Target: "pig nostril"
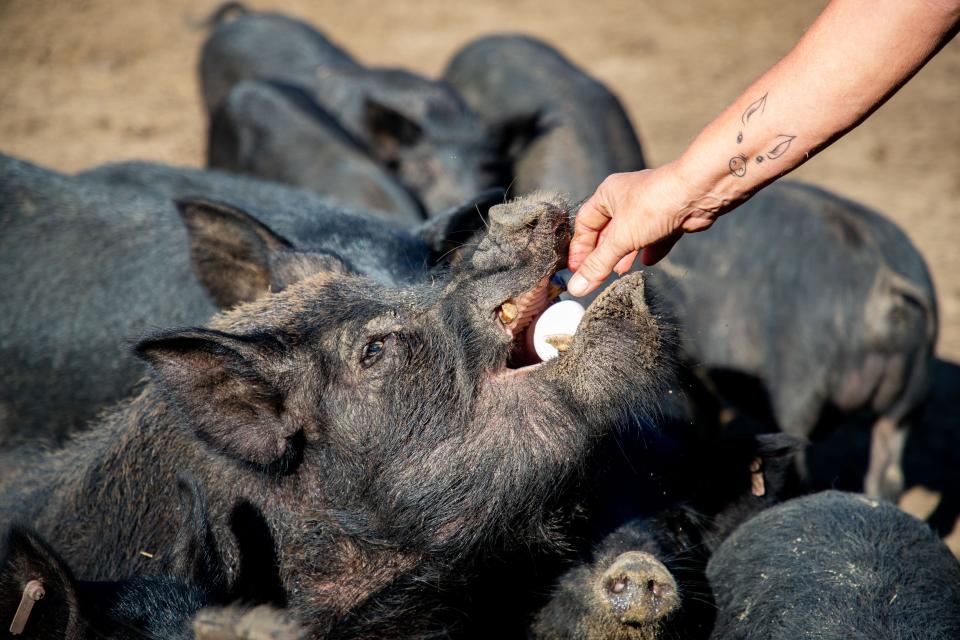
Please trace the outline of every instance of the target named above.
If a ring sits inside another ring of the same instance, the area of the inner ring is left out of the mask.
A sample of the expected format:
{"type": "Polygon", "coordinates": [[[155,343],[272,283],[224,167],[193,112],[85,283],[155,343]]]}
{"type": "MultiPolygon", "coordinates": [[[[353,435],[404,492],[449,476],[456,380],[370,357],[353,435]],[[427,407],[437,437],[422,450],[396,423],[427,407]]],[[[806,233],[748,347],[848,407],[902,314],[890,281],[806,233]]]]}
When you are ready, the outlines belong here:
{"type": "Polygon", "coordinates": [[[626,590],[629,583],[629,579],[625,576],[621,576],[613,580],[608,584],[608,589],[611,593],[615,594],[619,594],[626,590]]]}
{"type": "Polygon", "coordinates": [[[670,586],[664,583],[652,579],[647,582],[647,589],[656,599],[663,599],[668,597],[671,595],[672,591],[670,586]]]}

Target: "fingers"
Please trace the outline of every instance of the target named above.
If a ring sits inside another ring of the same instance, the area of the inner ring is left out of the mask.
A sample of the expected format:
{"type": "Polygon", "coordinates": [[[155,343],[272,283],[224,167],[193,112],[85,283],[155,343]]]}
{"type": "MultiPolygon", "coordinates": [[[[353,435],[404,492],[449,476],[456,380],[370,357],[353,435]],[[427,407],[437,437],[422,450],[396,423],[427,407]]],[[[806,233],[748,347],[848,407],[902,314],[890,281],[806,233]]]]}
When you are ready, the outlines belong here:
{"type": "Polygon", "coordinates": [[[576,272],[568,283],[568,291],[575,296],[583,296],[597,288],[606,278],[621,259],[630,252],[630,248],[623,248],[610,237],[600,244],[590,253],[583,260],[576,272]]]}
{"type": "Polygon", "coordinates": [[[635,250],[626,255],[618,262],[614,268],[614,270],[618,275],[622,275],[630,270],[639,252],[635,250]]]}
{"type": "Polygon", "coordinates": [[[683,234],[682,229],[662,240],[647,246],[642,250],[641,262],[647,266],[652,266],[666,256],[683,234]]]}
{"type": "Polygon", "coordinates": [[[598,191],[582,205],[576,217],[573,236],[570,243],[568,253],[568,268],[575,271],[579,268],[583,261],[598,245],[601,232],[605,229],[611,218],[611,213],[603,202],[598,191]]]}

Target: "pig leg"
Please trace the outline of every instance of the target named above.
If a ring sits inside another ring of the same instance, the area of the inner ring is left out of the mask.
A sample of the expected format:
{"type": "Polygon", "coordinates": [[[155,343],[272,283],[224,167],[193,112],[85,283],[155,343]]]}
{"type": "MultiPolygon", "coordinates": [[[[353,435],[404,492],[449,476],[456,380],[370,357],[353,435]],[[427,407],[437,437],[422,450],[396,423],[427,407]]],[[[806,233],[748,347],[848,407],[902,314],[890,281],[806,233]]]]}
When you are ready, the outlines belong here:
{"type": "Polygon", "coordinates": [[[927,521],[930,517],[937,509],[941,501],[942,495],[940,492],[929,489],[921,485],[917,485],[912,487],[901,496],[897,504],[900,509],[920,520],[927,521]]]}
{"type": "Polygon", "coordinates": [[[869,464],[864,481],[864,491],[868,496],[887,499],[895,502],[902,492],[904,485],[904,476],[901,463],[908,428],[889,417],[883,415],[874,425],[872,431],[869,464]]]}
{"type": "MultiPolygon", "coordinates": [[[[774,413],[781,430],[785,433],[804,440],[809,440],[820,418],[824,401],[824,395],[819,388],[807,383],[783,384],[782,389],[789,389],[791,393],[783,393],[773,398],[774,413]]],[[[806,481],[809,475],[806,460],[806,447],[796,452],[794,460],[799,477],[802,481],[806,481]]]]}

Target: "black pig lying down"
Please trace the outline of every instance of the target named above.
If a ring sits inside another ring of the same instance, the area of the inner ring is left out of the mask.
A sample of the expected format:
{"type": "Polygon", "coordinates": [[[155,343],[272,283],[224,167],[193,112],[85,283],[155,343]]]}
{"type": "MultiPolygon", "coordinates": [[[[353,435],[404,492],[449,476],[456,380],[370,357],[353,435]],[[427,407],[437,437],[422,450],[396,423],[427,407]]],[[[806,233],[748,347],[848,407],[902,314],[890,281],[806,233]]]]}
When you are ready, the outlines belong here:
{"type": "Polygon", "coordinates": [[[460,203],[489,186],[506,186],[505,142],[518,140],[516,132],[529,129],[526,122],[504,122],[488,126],[446,83],[434,81],[399,69],[366,68],[308,24],[277,13],[240,10],[213,20],[214,28],[204,44],[199,67],[201,84],[207,110],[212,116],[236,83],[250,79],[274,80],[300,87],[369,149],[374,158],[388,168],[399,181],[413,191],[430,215],[460,203]]]}
{"type": "Polygon", "coordinates": [[[960,637],[960,565],[928,526],[888,504],[855,494],[828,491],[790,501],[761,513],[741,526],[720,546],[707,567],[718,609],[713,638],[727,640],[742,638],[767,638],[771,640],[798,640],[836,638],[872,640],[915,638],[946,640],[960,637]]]}
{"type": "MultiPolygon", "coordinates": [[[[552,598],[536,613],[531,630],[533,638],[599,640],[612,637],[627,640],[652,640],[660,638],[706,639],[712,627],[714,606],[706,576],[706,566],[711,554],[737,526],[754,515],[795,494],[797,489],[794,457],[802,443],[782,433],[752,437],[715,436],[676,453],[666,446],[652,446],[646,457],[630,455],[630,464],[636,466],[635,478],[620,487],[620,493],[631,493],[635,505],[648,504],[650,511],[614,528],[557,579],[552,598]],[[662,494],[661,507],[655,505],[662,494]]],[[[615,484],[597,477],[602,491],[613,493],[628,479],[622,474],[610,474],[617,480],[615,484]]]]}
{"type": "Polygon", "coordinates": [[[0,568],[0,609],[5,623],[15,624],[25,591],[31,599],[38,597],[20,619],[18,636],[24,640],[101,640],[139,640],[143,638],[161,638],[165,640],[249,640],[253,638],[270,638],[276,640],[300,640],[306,634],[284,611],[268,605],[242,605],[214,606],[212,594],[185,580],[171,576],[143,576],[114,581],[88,582],[76,580],[68,566],[38,534],[28,529],[13,527],[8,533],[4,543],[0,568]]]}
{"type": "Polygon", "coordinates": [[[67,563],[36,531],[17,525],[8,529],[0,553],[0,614],[6,624],[22,638],[83,639],[195,638],[189,628],[194,627],[197,637],[223,640],[249,638],[241,630],[250,627],[278,633],[285,630],[289,635],[269,637],[298,638],[296,625],[284,620],[283,613],[269,605],[277,603],[276,572],[255,533],[259,526],[249,519],[249,507],[239,506],[232,517],[231,527],[241,551],[241,569],[230,590],[216,543],[213,539],[204,490],[194,478],[182,476],[177,479],[180,514],[176,536],[170,550],[161,555],[144,552],[160,573],[105,581],[79,581],[67,563]],[[223,606],[238,599],[245,600],[245,607],[223,606]],[[23,594],[29,596],[29,607],[24,607],[23,594]],[[259,603],[253,611],[246,610],[259,603]]]}
{"type": "Polygon", "coordinates": [[[263,81],[244,81],[234,86],[211,117],[207,161],[209,167],[248,175],[289,185],[311,189],[342,203],[392,213],[399,222],[416,223],[423,220],[422,208],[412,194],[370,156],[367,149],[303,91],[295,86],[263,81]]]}
{"type": "Polygon", "coordinates": [[[512,130],[518,137],[504,142],[515,147],[514,179],[510,192],[521,195],[541,190],[563,192],[576,201],[590,196],[604,178],[613,173],[645,169],[645,163],[638,137],[622,105],[610,89],[578,67],[545,42],[524,35],[490,35],[470,42],[453,56],[442,77],[459,92],[467,104],[489,122],[534,122],[536,126],[512,130]]]}
{"type": "Polygon", "coordinates": [[[10,453],[2,488],[2,512],[39,530],[83,579],[101,580],[151,571],[139,549],[161,554],[170,547],[174,502],[154,487],[167,486],[178,471],[187,470],[206,486],[213,535],[231,578],[240,564],[229,531],[229,516],[238,501],[248,502],[268,529],[285,599],[293,614],[316,635],[386,637],[431,630],[431,614],[444,589],[467,579],[464,563],[513,546],[552,544],[564,508],[561,492],[577,475],[598,436],[653,407],[670,380],[669,333],[651,308],[640,273],[623,278],[590,306],[568,350],[557,359],[523,368],[510,367],[511,349],[547,297],[522,294],[545,290],[546,281],[563,263],[569,213],[562,200],[530,197],[490,209],[490,231],[441,281],[391,290],[363,277],[319,273],[215,317],[208,326],[160,332],[139,342],[135,352],[151,365],[152,377],[141,392],[60,450],[45,454],[10,453]]]}
{"type": "Polygon", "coordinates": [[[332,205],[328,200],[306,191],[266,181],[209,170],[135,161],[105,165],[77,174],[82,180],[149,193],[168,199],[191,202],[199,199],[221,203],[252,212],[252,216],[296,246],[315,247],[315,251],[337,256],[354,271],[388,285],[396,285],[425,280],[433,268],[458,259],[461,246],[470,244],[478,232],[487,229],[486,217],[488,208],[505,200],[504,190],[493,188],[472,194],[469,198],[424,222],[412,225],[386,219],[369,209],[332,205]]]}
{"type": "Polygon", "coordinates": [[[182,639],[193,638],[188,629],[190,620],[206,603],[205,595],[198,589],[170,577],[144,577],[108,582],[88,582],[76,580],[67,565],[41,537],[28,529],[13,527],[6,535],[0,569],[0,611],[5,626],[10,625],[19,609],[23,593],[40,595],[22,622],[18,636],[25,639],[80,639],[113,638],[120,639],[159,638],[182,639]]]}
{"type": "Polygon", "coordinates": [[[501,195],[489,193],[410,231],[361,210],[346,211],[314,193],[222,173],[149,165],[112,166],[76,177],[55,173],[8,156],[0,156],[0,296],[5,302],[0,309],[0,442],[39,438],[59,439],[79,428],[109,404],[129,395],[146,369],[129,354],[129,341],[157,327],[204,323],[219,308],[228,308],[320,270],[359,273],[388,286],[430,280],[430,270],[473,229],[484,225],[480,214],[501,195]],[[145,184],[121,183],[120,175],[141,177],[145,184]],[[161,192],[159,184],[175,184],[181,191],[161,192]]]}
{"type": "Polygon", "coordinates": [[[870,464],[864,483],[867,493],[894,499],[903,488],[901,457],[907,430],[922,407],[929,385],[937,327],[936,297],[930,275],[922,257],[899,227],[873,211],[812,186],[782,181],[767,188],[705,233],[686,236],[663,263],[649,270],[651,282],[682,326],[684,359],[705,369],[718,389],[735,407],[770,417],[786,432],[801,437],[817,437],[849,417],[866,414],[873,424],[870,464]]]}

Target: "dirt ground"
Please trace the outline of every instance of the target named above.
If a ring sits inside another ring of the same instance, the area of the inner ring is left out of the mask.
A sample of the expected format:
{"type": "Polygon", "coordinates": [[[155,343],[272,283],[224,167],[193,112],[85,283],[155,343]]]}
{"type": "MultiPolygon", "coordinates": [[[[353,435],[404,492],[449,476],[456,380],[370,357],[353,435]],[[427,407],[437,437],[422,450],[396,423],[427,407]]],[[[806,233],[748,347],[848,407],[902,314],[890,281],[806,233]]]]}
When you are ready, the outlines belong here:
{"type": "MultiPolygon", "coordinates": [[[[278,8],[313,22],[366,63],[403,66],[427,74],[438,74],[454,51],[472,37],[498,31],[523,31],[548,40],[612,87],[624,101],[642,137],[651,164],[672,160],[704,125],[761,72],[787,51],[823,6],[824,1],[704,0],[677,2],[625,0],[528,2],[521,0],[472,2],[355,0],[351,2],[249,0],[250,7],[278,8]]],[[[0,150],[64,171],[77,171],[100,163],[137,158],[200,166],[204,151],[205,125],[194,71],[204,31],[193,26],[216,7],[220,0],[0,0],[0,150]]],[[[863,125],[793,175],[875,207],[898,221],[929,262],[939,294],[941,317],[940,355],[960,361],[960,39],[949,44],[914,80],[863,125]]]]}

